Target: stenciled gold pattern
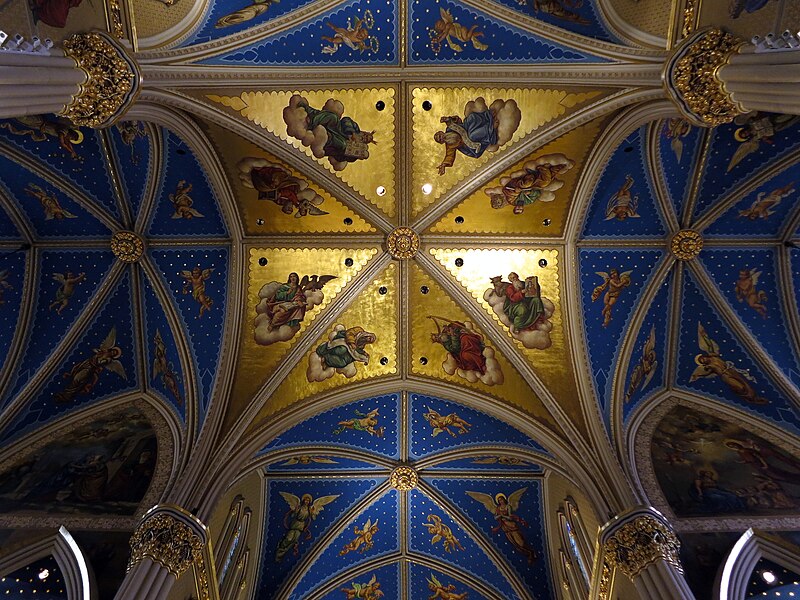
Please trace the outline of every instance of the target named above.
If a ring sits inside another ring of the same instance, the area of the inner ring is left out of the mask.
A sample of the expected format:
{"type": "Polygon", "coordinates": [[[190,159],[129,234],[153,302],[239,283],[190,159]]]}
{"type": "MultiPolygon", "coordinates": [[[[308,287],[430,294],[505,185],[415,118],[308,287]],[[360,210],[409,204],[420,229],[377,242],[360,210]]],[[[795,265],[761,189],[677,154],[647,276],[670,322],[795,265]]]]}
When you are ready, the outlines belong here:
{"type": "Polygon", "coordinates": [[[731,56],[737,52],[742,43],[740,39],[719,29],[710,29],[679,48],[675,57],[667,63],[667,68],[673,68],[668,78],[685,105],[679,107],[691,112],[691,116],[708,126],[716,126],[731,122],[737,116],[746,112],[738,103],[734,102],[718,75],[719,69],[727,64],[731,56]]]}
{"type": "Polygon", "coordinates": [[[122,115],[129,105],[137,89],[138,76],[131,60],[127,58],[123,51],[108,35],[98,32],[76,34],[62,42],[65,55],[76,61],[78,67],[86,73],[86,80],[81,86],[80,90],[60,114],[68,118],[77,125],[98,128],[109,125],[122,115]]]}
{"type": "Polygon", "coordinates": [[[673,236],[670,242],[670,251],[678,260],[685,261],[692,260],[698,256],[703,247],[703,237],[696,231],[687,229],[679,231],[673,236]]]}
{"type": "Polygon", "coordinates": [[[141,238],[135,233],[128,231],[119,231],[113,234],[111,241],[111,248],[112,252],[120,261],[128,263],[133,263],[138,261],[142,257],[144,249],[144,244],[141,238]]]}
{"type": "Polygon", "coordinates": [[[412,467],[405,465],[400,465],[394,469],[390,476],[390,485],[396,490],[405,492],[410,491],[415,488],[418,482],[418,475],[412,467]]]}
{"type": "Polygon", "coordinates": [[[420,240],[418,235],[415,231],[408,227],[398,227],[391,231],[387,237],[387,248],[392,257],[399,259],[408,259],[413,257],[419,249],[420,240]]]}
{"type": "Polygon", "coordinates": [[[641,515],[619,527],[603,544],[606,560],[611,568],[616,568],[632,579],[648,566],[659,560],[664,560],[683,573],[679,558],[680,543],[676,535],[663,523],[651,516],[641,515]]]}
{"type": "Polygon", "coordinates": [[[186,523],[182,522],[173,516],[162,512],[145,518],[133,535],[130,541],[131,555],[128,565],[128,570],[146,558],[150,559],[166,568],[169,572],[178,577],[186,571],[193,565],[202,565],[202,555],[204,544],[202,540],[186,523]]]}

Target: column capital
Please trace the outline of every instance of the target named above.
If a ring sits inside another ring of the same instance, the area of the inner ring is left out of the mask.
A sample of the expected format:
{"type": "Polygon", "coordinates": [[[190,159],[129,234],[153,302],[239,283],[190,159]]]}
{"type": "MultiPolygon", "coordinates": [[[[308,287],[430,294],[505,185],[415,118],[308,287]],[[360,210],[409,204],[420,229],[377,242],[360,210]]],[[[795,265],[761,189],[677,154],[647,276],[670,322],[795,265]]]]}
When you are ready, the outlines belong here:
{"type": "Polygon", "coordinates": [[[653,508],[647,507],[636,507],[615,517],[601,529],[599,541],[605,557],[605,561],[611,569],[616,568],[633,580],[647,567],[659,561],[664,561],[682,573],[683,571],[679,557],[680,543],[671,526],[664,516],[653,508]]]}
{"type": "Polygon", "coordinates": [[[744,41],[717,28],[707,28],[694,33],[682,41],[665,64],[663,80],[667,92],[684,117],[694,124],[699,126],[712,127],[731,122],[737,116],[748,112],[742,105],[734,100],[719,75],[720,69],[728,64],[732,56],[738,53],[744,41]]]}
{"type": "Polygon", "coordinates": [[[127,568],[129,572],[137,565],[147,559],[160,565],[177,578],[184,574],[189,568],[194,567],[198,591],[202,600],[210,598],[213,581],[213,559],[209,560],[211,553],[211,543],[207,529],[203,523],[189,512],[175,505],[159,505],[149,510],[142,518],[130,541],[131,553],[127,568]],[[211,572],[206,568],[206,564],[210,565],[211,572]]]}
{"type": "Polygon", "coordinates": [[[59,114],[68,118],[77,125],[98,128],[111,125],[124,114],[138,94],[141,78],[137,64],[124,48],[107,33],[96,31],[87,33],[77,33],[63,41],[63,51],[66,56],[73,59],[77,65],[85,74],[86,78],[79,91],[59,114]]]}

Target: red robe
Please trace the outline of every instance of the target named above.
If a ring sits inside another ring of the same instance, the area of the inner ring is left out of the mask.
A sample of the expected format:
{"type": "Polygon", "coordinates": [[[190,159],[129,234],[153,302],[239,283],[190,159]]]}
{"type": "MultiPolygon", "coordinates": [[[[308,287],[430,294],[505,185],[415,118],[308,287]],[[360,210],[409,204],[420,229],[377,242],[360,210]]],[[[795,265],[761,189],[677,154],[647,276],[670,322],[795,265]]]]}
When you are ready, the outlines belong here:
{"type": "Polygon", "coordinates": [[[67,20],[70,9],[77,7],[81,4],[82,0],[30,0],[31,7],[34,15],[35,20],[40,21],[55,28],[64,28],[67,20]]]}

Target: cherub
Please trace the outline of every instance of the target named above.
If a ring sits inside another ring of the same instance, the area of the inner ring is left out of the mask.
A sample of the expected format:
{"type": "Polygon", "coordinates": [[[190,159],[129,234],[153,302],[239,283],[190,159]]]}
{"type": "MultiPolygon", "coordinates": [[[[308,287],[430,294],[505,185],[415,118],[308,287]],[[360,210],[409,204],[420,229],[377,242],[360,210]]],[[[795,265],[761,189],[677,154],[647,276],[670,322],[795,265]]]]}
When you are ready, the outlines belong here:
{"type": "Polygon", "coordinates": [[[350,542],[345,545],[339,553],[340,557],[349,553],[349,552],[358,550],[359,554],[371,549],[374,545],[373,536],[377,533],[379,521],[377,519],[373,524],[369,518],[360,530],[357,524],[353,529],[356,537],[350,542]]]}
{"type": "Polygon", "coordinates": [[[368,583],[361,583],[351,582],[351,588],[340,588],[340,590],[346,594],[346,600],[377,600],[384,596],[383,592],[380,588],[380,584],[377,580],[376,575],[373,574],[372,577],[368,583]]]}
{"type": "Polygon", "coordinates": [[[647,339],[644,344],[641,356],[632,373],[631,378],[625,396],[625,403],[629,402],[634,392],[641,387],[642,391],[651,381],[658,364],[655,349],[656,340],[655,331],[655,327],[653,326],[647,339]]]}
{"type": "Polygon", "coordinates": [[[174,212],[171,219],[181,219],[203,218],[203,214],[193,208],[193,201],[189,194],[193,190],[193,185],[181,179],[176,185],[175,192],[169,195],[169,200],[173,203],[174,212]]]}
{"type": "Polygon", "coordinates": [[[747,218],[751,220],[762,219],[766,219],[776,211],[772,210],[779,205],[782,199],[795,192],[794,182],[791,182],[785,186],[774,190],[767,194],[760,192],[749,208],[739,211],[738,218],[747,218]]]}
{"type": "Polygon", "coordinates": [[[325,456],[311,455],[297,455],[299,456],[292,457],[283,462],[281,466],[289,466],[297,464],[307,465],[312,463],[329,464],[337,464],[337,461],[331,459],[325,456]]]}
{"type": "Polygon", "coordinates": [[[289,510],[284,517],[283,524],[286,532],[279,542],[276,550],[275,559],[279,563],[291,549],[296,557],[299,553],[299,545],[301,541],[301,535],[305,534],[305,540],[312,540],[310,528],[312,521],[316,519],[325,506],[337,499],[340,495],[329,495],[320,497],[314,500],[311,494],[303,494],[301,498],[288,492],[280,491],[279,493],[289,506],[289,510]]]}
{"type": "Polygon", "coordinates": [[[516,550],[526,556],[529,564],[533,563],[538,557],[537,553],[528,543],[521,529],[527,526],[527,521],[514,513],[518,510],[521,498],[529,488],[525,487],[517,490],[508,496],[500,492],[493,498],[487,493],[467,491],[466,494],[483,505],[487,510],[493,514],[499,524],[491,529],[493,535],[502,531],[516,550]]]}
{"type": "Polygon", "coordinates": [[[367,413],[363,413],[358,410],[354,411],[356,418],[354,418],[338,422],[339,427],[333,431],[333,434],[338,435],[349,429],[357,431],[364,431],[375,437],[382,438],[384,433],[384,427],[377,427],[378,423],[379,409],[375,408],[367,413]]]}
{"type": "Polygon", "coordinates": [[[0,270],[0,305],[7,303],[4,297],[5,291],[14,289],[12,285],[7,281],[9,274],[9,269],[0,270]]]}
{"type": "Polygon", "coordinates": [[[173,363],[168,360],[166,346],[161,335],[157,328],[154,338],[154,356],[152,368],[152,379],[155,380],[160,374],[162,384],[168,389],[179,405],[183,406],[183,399],[178,386],[178,376],[174,371],[173,363]]]}
{"type": "Polygon", "coordinates": [[[445,551],[450,554],[452,550],[464,550],[464,548],[454,535],[450,527],[444,524],[439,516],[434,514],[429,514],[427,518],[427,522],[422,525],[428,529],[428,533],[432,536],[430,541],[433,546],[441,540],[445,551]]]}
{"type": "Polygon", "coordinates": [[[627,271],[620,274],[618,270],[611,268],[609,273],[603,272],[596,272],[597,275],[604,279],[604,283],[598,286],[593,290],[592,297],[592,301],[596,301],[604,290],[603,300],[604,306],[602,310],[603,320],[603,327],[607,327],[612,319],[612,310],[624,288],[628,287],[631,283],[630,275],[632,270],[627,271]]]}
{"type": "Polygon", "coordinates": [[[98,382],[101,374],[106,370],[113,372],[127,381],[127,375],[123,366],[119,359],[122,355],[122,349],[116,345],[116,330],[114,326],[98,348],[92,350],[93,354],[88,358],[76,363],[69,372],[63,373],[63,378],[69,380],[65,388],[54,395],[55,400],[60,403],[71,402],[77,395],[86,395],[90,393],[98,382]]]}
{"type": "Polygon", "coordinates": [[[681,118],[673,118],[666,121],[664,127],[664,135],[671,140],[670,145],[679,163],[682,159],[683,145],[682,138],[687,136],[691,131],[691,126],[689,122],[681,118]]]}
{"type": "Polygon", "coordinates": [[[201,270],[198,265],[192,271],[184,270],[180,273],[185,280],[182,291],[183,294],[189,294],[189,287],[192,288],[191,292],[193,297],[200,305],[200,310],[199,315],[195,318],[201,318],[206,311],[211,309],[214,301],[206,295],[205,286],[205,282],[211,275],[214,270],[213,268],[209,268],[201,270]]]}
{"type": "Polygon", "coordinates": [[[488,49],[488,45],[479,41],[478,38],[484,37],[484,33],[478,30],[478,26],[474,25],[468,29],[455,21],[453,16],[449,10],[440,7],[440,19],[436,21],[433,28],[429,32],[431,38],[430,45],[435,55],[440,52],[443,40],[455,52],[459,53],[463,51],[463,47],[452,40],[451,36],[463,43],[471,43],[476,50],[484,51],[488,49]]]}
{"type": "Polygon", "coordinates": [[[433,592],[433,595],[429,596],[428,600],[466,600],[468,596],[468,592],[460,593],[456,593],[456,587],[452,584],[444,586],[432,572],[431,575],[427,580],[429,589],[433,592]]]}
{"type": "Polygon", "coordinates": [[[25,190],[27,194],[38,199],[45,213],[45,220],[62,220],[66,218],[71,219],[78,217],[65,209],[61,206],[59,201],[54,194],[48,192],[36,184],[29,183],[25,190]]]}
{"type": "Polygon", "coordinates": [[[626,175],[625,181],[622,185],[609,200],[607,203],[605,220],[615,219],[623,222],[626,218],[639,218],[638,210],[639,196],[632,196],[630,190],[635,181],[631,175],[626,175]]]}
{"type": "Polygon", "coordinates": [[[445,432],[453,437],[457,437],[456,433],[451,431],[450,427],[456,428],[459,434],[467,434],[471,425],[455,413],[451,413],[447,416],[443,416],[429,407],[427,407],[428,411],[422,415],[433,429],[432,437],[436,436],[440,433],[445,432]]]}
{"type": "Polygon", "coordinates": [[[68,272],[64,273],[53,273],[52,279],[60,284],[60,288],[56,292],[56,299],[50,303],[48,310],[55,310],[59,316],[68,305],[70,300],[74,294],[76,285],[85,280],[85,273],[81,272],[75,277],[72,272],[68,272]]]}
{"type": "Polygon", "coordinates": [[[698,366],[689,378],[691,383],[700,378],[710,378],[719,377],[729,388],[735,394],[748,403],[761,405],[769,403],[767,399],[758,395],[749,382],[756,382],[755,378],[751,375],[748,370],[735,367],[733,363],[722,359],[718,344],[708,336],[702,324],[698,322],[698,346],[702,352],[695,357],[695,362],[698,366]]]}
{"type": "Polygon", "coordinates": [[[374,25],[374,19],[370,10],[365,10],[363,19],[356,18],[353,24],[348,17],[347,27],[343,28],[335,25],[330,22],[326,22],[327,26],[334,30],[334,36],[321,36],[322,39],[331,43],[331,46],[324,46],[321,51],[326,54],[333,54],[337,52],[342,44],[353,50],[357,50],[361,52],[368,50],[373,53],[378,51],[378,41],[376,37],[369,35],[369,31],[374,25]]]}
{"type": "Polygon", "coordinates": [[[134,143],[136,139],[146,137],[147,134],[144,128],[144,124],[139,121],[123,121],[116,124],[118,130],[123,144],[130,148],[131,156],[131,164],[138,165],[140,158],[136,150],[134,143]]]}
{"type": "Polygon", "coordinates": [[[767,308],[765,304],[767,297],[765,292],[756,288],[760,276],[762,272],[755,269],[741,269],[739,273],[739,277],[735,283],[735,292],[737,300],[740,302],[746,301],[747,305],[758,313],[763,318],[767,318],[767,308]]]}

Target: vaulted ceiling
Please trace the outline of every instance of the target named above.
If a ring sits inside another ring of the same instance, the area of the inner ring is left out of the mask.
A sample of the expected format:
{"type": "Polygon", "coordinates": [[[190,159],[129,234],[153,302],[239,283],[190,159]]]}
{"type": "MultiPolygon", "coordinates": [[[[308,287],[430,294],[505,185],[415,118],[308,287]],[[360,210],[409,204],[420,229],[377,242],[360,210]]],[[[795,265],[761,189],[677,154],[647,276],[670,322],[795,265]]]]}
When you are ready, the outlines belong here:
{"type": "MultiPolygon", "coordinates": [[[[661,509],[680,533],[740,532],[752,524],[777,531],[800,527],[799,465],[800,295],[800,121],[761,113],[709,131],[689,126],[664,99],[657,78],[641,83],[666,54],[652,41],[668,37],[668,17],[653,10],[650,23],[626,23],[620,3],[390,0],[175,3],[135,0],[141,63],[152,84],[120,123],[101,131],[80,129],[51,115],[0,121],[0,341],[7,350],[0,360],[0,528],[132,529],[145,508],[167,500],[201,512],[221,531],[232,500],[242,496],[252,514],[248,584],[256,597],[342,598],[342,588],[378,581],[386,598],[419,597],[435,580],[475,599],[565,597],[556,512],[567,498],[579,504],[589,539],[609,515],[639,502],[661,509]],[[490,504],[524,489],[514,502],[523,540],[494,527],[490,504]],[[290,535],[303,495],[326,500],[305,538],[290,535]],[[127,263],[112,251],[111,234],[128,230],[144,243],[141,258],[127,263]],[[401,463],[415,467],[420,483],[409,493],[391,488],[390,473],[401,463]],[[724,496],[701,499],[689,490],[700,471],[711,472],[724,496]],[[373,545],[345,550],[367,521],[377,526],[373,545]],[[675,237],[681,229],[697,232],[704,245],[695,259],[692,234],[676,252],[675,237]],[[762,449],[767,468],[748,463],[747,443],[762,449]],[[744,490],[771,481],[772,500],[744,490]],[[409,259],[399,256],[405,242],[416,244],[409,259]]],[[[55,38],[97,22],[86,4],[66,11],[67,26],[19,24],[55,38]]]]}

